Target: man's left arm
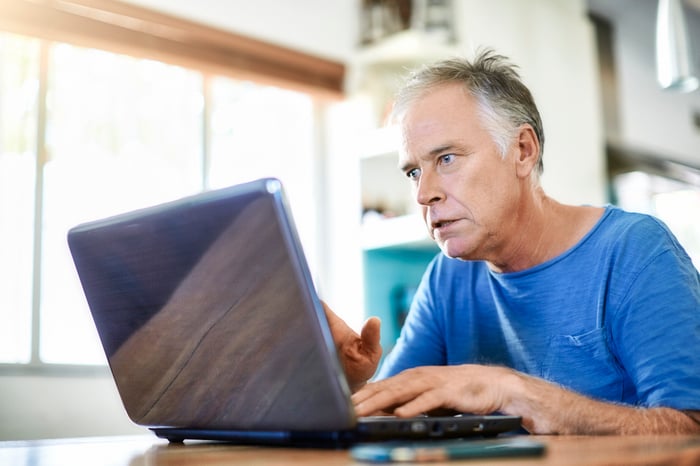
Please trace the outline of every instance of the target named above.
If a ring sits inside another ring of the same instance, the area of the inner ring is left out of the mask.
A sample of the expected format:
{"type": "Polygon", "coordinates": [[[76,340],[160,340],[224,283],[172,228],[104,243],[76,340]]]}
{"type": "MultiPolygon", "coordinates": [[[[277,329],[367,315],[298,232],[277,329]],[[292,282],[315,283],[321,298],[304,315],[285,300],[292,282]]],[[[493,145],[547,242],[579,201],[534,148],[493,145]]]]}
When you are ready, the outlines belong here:
{"type": "Polygon", "coordinates": [[[637,407],[595,400],[560,387],[543,380],[521,374],[516,374],[516,379],[510,391],[510,406],[504,406],[505,411],[518,412],[523,418],[523,426],[533,433],[642,435],[663,434],[700,434],[700,411],[682,411],[667,407],[637,407]]]}

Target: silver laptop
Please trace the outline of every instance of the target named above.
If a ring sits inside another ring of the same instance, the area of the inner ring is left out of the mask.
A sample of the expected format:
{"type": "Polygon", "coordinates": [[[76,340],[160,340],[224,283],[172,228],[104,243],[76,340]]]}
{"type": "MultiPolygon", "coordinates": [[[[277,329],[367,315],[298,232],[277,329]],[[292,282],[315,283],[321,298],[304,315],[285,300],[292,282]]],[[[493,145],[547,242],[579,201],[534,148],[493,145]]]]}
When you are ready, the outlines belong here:
{"type": "Polygon", "coordinates": [[[357,418],[353,410],[349,389],[279,181],[268,178],[177,200],[173,202],[77,226],[68,233],[69,245],[93,318],[126,412],[134,423],[151,428],[156,435],[176,442],[188,439],[220,440],[245,443],[304,444],[336,446],[381,439],[458,437],[492,435],[520,428],[520,417],[465,415],[403,419],[388,417],[357,418]]]}

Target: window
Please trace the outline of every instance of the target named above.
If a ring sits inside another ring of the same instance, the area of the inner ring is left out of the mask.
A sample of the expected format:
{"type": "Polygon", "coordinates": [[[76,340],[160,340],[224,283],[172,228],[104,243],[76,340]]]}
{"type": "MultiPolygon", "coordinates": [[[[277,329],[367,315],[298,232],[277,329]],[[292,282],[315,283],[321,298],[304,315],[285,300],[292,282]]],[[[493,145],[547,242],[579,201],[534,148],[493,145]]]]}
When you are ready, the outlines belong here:
{"type": "Polygon", "coordinates": [[[319,219],[314,208],[308,208],[314,204],[316,165],[314,143],[315,132],[314,102],[308,95],[274,87],[264,86],[218,77],[211,80],[211,105],[210,132],[211,150],[206,176],[209,186],[213,188],[234,184],[249,179],[272,175],[287,181],[285,187],[288,196],[296,201],[290,204],[299,234],[305,241],[305,251],[310,264],[317,263],[317,226],[319,219]]]}
{"type": "Polygon", "coordinates": [[[39,41],[0,33],[0,259],[0,318],[3,323],[0,327],[0,362],[29,362],[31,355],[31,328],[33,236],[36,150],[38,83],[39,41]]]}
{"type": "Polygon", "coordinates": [[[85,49],[63,44],[53,44],[49,51],[46,132],[46,156],[42,166],[41,242],[40,317],[40,361],[56,363],[95,363],[101,354],[91,321],[85,318],[87,309],[78,283],[72,273],[72,260],[65,245],[67,229],[81,222],[191,194],[202,188],[201,164],[202,78],[198,73],[148,60],[141,60],[92,49],[85,49]]]}
{"type": "Polygon", "coordinates": [[[78,223],[263,176],[277,176],[285,183],[304,246],[314,269],[317,214],[314,209],[314,98],[304,93],[206,73],[153,60],[0,32],[0,258],[0,363],[103,364],[104,358],[66,243],[67,230],[78,223]]]}

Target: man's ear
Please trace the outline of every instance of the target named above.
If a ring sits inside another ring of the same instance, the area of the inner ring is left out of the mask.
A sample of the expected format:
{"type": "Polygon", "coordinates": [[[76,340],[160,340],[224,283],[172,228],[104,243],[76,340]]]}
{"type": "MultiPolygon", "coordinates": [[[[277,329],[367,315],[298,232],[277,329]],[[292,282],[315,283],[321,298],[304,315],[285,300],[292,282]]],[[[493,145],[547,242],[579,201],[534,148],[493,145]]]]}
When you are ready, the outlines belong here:
{"type": "Polygon", "coordinates": [[[539,159],[540,145],[534,130],[529,124],[522,124],[518,131],[518,148],[516,164],[516,172],[519,177],[524,178],[530,175],[536,169],[539,159]]]}

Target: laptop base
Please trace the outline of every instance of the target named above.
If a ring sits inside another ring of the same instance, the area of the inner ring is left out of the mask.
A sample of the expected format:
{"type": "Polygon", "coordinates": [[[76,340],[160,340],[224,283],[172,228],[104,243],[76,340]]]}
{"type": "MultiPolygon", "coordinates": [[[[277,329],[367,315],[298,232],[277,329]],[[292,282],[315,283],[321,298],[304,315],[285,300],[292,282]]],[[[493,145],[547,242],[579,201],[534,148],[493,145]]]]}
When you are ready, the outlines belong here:
{"type": "Polygon", "coordinates": [[[517,431],[521,425],[521,417],[499,415],[493,416],[464,415],[452,417],[422,417],[407,419],[388,417],[377,417],[361,418],[355,429],[342,431],[252,431],[159,427],[151,428],[155,435],[172,443],[182,443],[186,440],[200,440],[219,441],[245,445],[286,446],[316,448],[346,448],[361,442],[372,442],[392,440],[415,440],[478,437],[493,437],[503,433],[517,431]]]}

